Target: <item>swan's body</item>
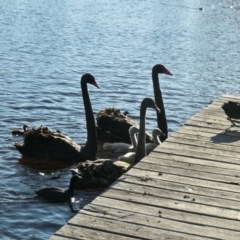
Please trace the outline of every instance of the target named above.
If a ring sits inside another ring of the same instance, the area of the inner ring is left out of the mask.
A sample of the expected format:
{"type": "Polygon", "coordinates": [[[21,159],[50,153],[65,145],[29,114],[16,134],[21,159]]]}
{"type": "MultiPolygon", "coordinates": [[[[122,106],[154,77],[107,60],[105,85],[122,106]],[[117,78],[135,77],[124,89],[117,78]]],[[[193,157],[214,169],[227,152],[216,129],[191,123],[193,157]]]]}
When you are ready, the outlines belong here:
{"type": "Polygon", "coordinates": [[[61,188],[53,187],[48,187],[50,188],[45,188],[35,192],[40,197],[44,197],[42,198],[46,199],[50,202],[57,203],[62,203],[67,202],[70,195],[68,190],[65,190],[61,188]]]}
{"type": "Polygon", "coordinates": [[[103,144],[103,150],[105,151],[109,151],[118,154],[123,154],[134,151],[136,150],[137,144],[136,133],[139,131],[137,127],[134,126],[129,128],[129,135],[131,140],[131,144],[126,143],[122,142],[117,142],[111,143],[107,142],[103,144]]]}
{"type": "Polygon", "coordinates": [[[227,101],[229,102],[223,104],[222,107],[222,108],[227,116],[228,116],[228,120],[231,121],[232,125],[232,126],[236,126],[235,120],[233,119],[240,119],[240,103],[231,101],[227,101]]]}
{"type": "MultiPolygon", "coordinates": [[[[100,111],[97,116],[97,137],[99,141],[106,142],[123,142],[130,143],[130,137],[129,139],[128,129],[132,126],[137,126],[139,129],[138,123],[129,117],[128,115],[122,114],[120,110],[115,108],[107,108],[100,111]]],[[[163,74],[172,75],[170,71],[162,65],[158,64],[153,67],[152,72],[152,77],[154,93],[155,100],[156,104],[161,111],[162,112],[157,114],[158,128],[161,129],[165,136],[161,136],[162,143],[168,136],[168,131],[166,117],[165,112],[162,95],[160,88],[159,77],[158,79],[158,74],[163,74]]],[[[146,142],[153,142],[150,134],[146,133],[146,142]]]]}
{"type": "Polygon", "coordinates": [[[28,127],[24,127],[24,133],[23,131],[24,140],[23,144],[18,143],[14,144],[17,149],[23,156],[39,158],[49,160],[55,160],[71,162],[75,162],[84,161],[88,159],[94,160],[96,157],[98,148],[97,145],[96,132],[95,121],[88,92],[87,84],[93,85],[99,88],[96,82],[94,77],[90,74],[84,74],[81,79],[81,86],[84,105],[86,115],[87,135],[87,140],[85,146],[80,146],[67,136],[64,135],[58,131],[54,132],[45,127],[41,127],[36,129],[28,127]]]}

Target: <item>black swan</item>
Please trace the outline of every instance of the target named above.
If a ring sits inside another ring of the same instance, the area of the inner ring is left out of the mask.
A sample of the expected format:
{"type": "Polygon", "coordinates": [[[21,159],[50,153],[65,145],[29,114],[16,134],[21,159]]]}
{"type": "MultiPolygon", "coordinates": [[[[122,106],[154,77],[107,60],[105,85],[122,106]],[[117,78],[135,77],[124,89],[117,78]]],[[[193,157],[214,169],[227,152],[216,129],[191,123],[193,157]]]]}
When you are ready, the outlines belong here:
{"type": "Polygon", "coordinates": [[[160,87],[160,83],[158,74],[162,74],[171,75],[173,74],[164,66],[160,64],[156,64],[152,69],[152,76],[153,86],[155,101],[159,109],[162,111],[157,113],[157,118],[158,128],[164,133],[160,137],[161,142],[165,141],[167,139],[168,135],[168,129],[167,120],[165,112],[165,109],[163,101],[162,93],[160,87]]]}
{"type": "Polygon", "coordinates": [[[67,202],[70,208],[73,212],[75,211],[72,206],[71,198],[74,196],[74,191],[76,184],[79,180],[79,177],[77,176],[73,176],[70,181],[70,184],[68,189],[66,190],[60,188],[54,187],[45,188],[40,190],[36,191],[36,194],[40,197],[49,201],[49,202],[56,203],[62,203],[67,202]]]}
{"type": "MultiPolygon", "coordinates": [[[[24,139],[23,143],[16,143],[15,146],[20,153],[25,157],[32,157],[47,160],[65,161],[70,163],[88,160],[95,160],[96,158],[98,147],[97,145],[95,121],[88,92],[87,84],[91,84],[98,88],[100,88],[94,78],[91,74],[87,73],[82,76],[81,81],[81,86],[82,94],[84,105],[86,118],[87,132],[87,140],[85,146],[81,146],[76,143],[69,137],[64,135],[58,131],[51,131],[46,127],[40,127],[36,129],[24,126],[24,130],[23,135],[24,139]]],[[[12,133],[20,133],[16,131],[12,133]]]]}
{"type": "Polygon", "coordinates": [[[146,108],[152,108],[159,111],[154,101],[150,98],[146,98],[141,102],[140,115],[140,128],[138,138],[138,144],[136,152],[134,156],[133,162],[129,163],[122,161],[115,161],[108,159],[101,159],[93,161],[79,162],[75,169],[71,169],[72,176],[68,190],[66,190],[59,188],[45,188],[38,191],[36,193],[47,200],[53,202],[68,202],[71,208],[71,198],[74,194],[74,189],[100,188],[104,188],[110,185],[133,165],[145,156],[145,126],[146,108]]]}
{"type": "Polygon", "coordinates": [[[233,119],[240,119],[240,103],[231,101],[227,101],[229,102],[223,104],[222,107],[222,108],[227,116],[229,118],[227,118],[232,124],[232,126],[236,126],[235,120],[233,119]]]}
{"type": "MultiPolygon", "coordinates": [[[[138,123],[131,118],[126,114],[121,113],[120,109],[112,108],[107,108],[100,111],[97,115],[97,137],[99,141],[106,142],[123,142],[130,143],[130,139],[128,131],[131,126],[135,126],[139,127],[138,123]]],[[[164,136],[161,136],[161,143],[168,137],[168,133],[167,122],[165,112],[162,95],[160,88],[158,73],[159,74],[173,75],[167,68],[160,64],[156,64],[152,69],[152,77],[155,100],[157,106],[161,109],[161,113],[157,115],[158,128],[160,128],[164,134],[164,136]]],[[[151,134],[146,133],[146,142],[152,142],[151,134]]]]}

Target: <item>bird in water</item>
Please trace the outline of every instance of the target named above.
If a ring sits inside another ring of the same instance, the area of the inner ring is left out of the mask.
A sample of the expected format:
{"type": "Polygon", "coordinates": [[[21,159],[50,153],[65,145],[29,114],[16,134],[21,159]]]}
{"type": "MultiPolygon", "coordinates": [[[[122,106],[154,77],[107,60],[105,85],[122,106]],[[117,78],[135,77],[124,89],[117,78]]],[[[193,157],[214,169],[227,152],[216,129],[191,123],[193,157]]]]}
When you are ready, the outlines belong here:
{"type": "MultiPolygon", "coordinates": [[[[139,124],[128,115],[121,113],[120,109],[114,108],[106,108],[98,112],[96,120],[97,120],[97,137],[99,141],[106,142],[122,142],[131,143],[128,131],[131,126],[135,126],[139,128],[139,124]]],[[[164,66],[160,64],[156,64],[152,69],[152,76],[153,86],[155,101],[159,109],[161,109],[161,113],[158,113],[157,116],[158,127],[164,134],[164,136],[161,136],[161,143],[168,137],[168,132],[166,116],[164,106],[160,85],[158,74],[172,75],[172,73],[164,66]]],[[[151,134],[146,133],[146,142],[152,142],[151,134]]]]}
{"type": "Polygon", "coordinates": [[[236,126],[236,119],[240,119],[240,103],[232,101],[228,101],[228,102],[223,104],[222,107],[222,108],[227,116],[227,118],[232,124],[232,126],[236,126]]]}
{"type": "MultiPolygon", "coordinates": [[[[95,119],[93,113],[87,85],[89,84],[99,88],[99,87],[93,75],[86,73],[81,78],[81,87],[84,106],[85,110],[85,114],[87,129],[87,140],[85,145],[81,146],[75,142],[69,137],[63,134],[59,131],[51,131],[46,127],[40,127],[36,129],[24,126],[24,130],[22,134],[24,138],[23,143],[16,143],[15,146],[18,151],[25,157],[31,157],[49,160],[62,161],[68,162],[70,163],[83,161],[87,160],[95,160],[97,155],[98,148],[97,144],[95,119]]],[[[18,134],[22,132],[14,130],[12,134],[18,134]]]]}
{"type": "Polygon", "coordinates": [[[54,202],[68,202],[71,209],[73,210],[71,203],[71,199],[74,195],[74,189],[100,188],[106,188],[116,180],[124,173],[134,164],[139,161],[143,157],[145,156],[145,128],[146,108],[152,108],[159,111],[154,101],[150,98],[146,98],[141,102],[140,113],[140,128],[138,136],[138,143],[134,160],[130,163],[118,160],[114,161],[110,159],[100,159],[93,161],[89,161],[81,162],[77,164],[76,168],[71,169],[72,177],[70,183],[69,188],[66,190],[59,188],[45,188],[40,190],[36,192],[39,196],[49,201],[54,202]],[[140,140],[140,138],[144,138],[144,141],[140,140]]]}
{"type": "Polygon", "coordinates": [[[75,211],[72,205],[72,198],[74,195],[74,190],[76,185],[79,180],[79,177],[77,176],[73,176],[70,181],[70,183],[69,188],[65,190],[65,189],[54,187],[44,188],[35,192],[40,197],[50,202],[55,203],[63,203],[67,202],[70,208],[74,213],[75,211]]]}

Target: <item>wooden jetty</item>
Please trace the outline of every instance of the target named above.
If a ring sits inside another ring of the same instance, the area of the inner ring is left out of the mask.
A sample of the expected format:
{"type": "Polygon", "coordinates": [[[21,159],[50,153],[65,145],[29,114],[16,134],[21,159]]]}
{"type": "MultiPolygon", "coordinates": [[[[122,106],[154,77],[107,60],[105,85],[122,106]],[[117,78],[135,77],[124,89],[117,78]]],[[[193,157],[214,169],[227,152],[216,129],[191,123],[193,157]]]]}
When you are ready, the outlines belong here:
{"type": "Polygon", "coordinates": [[[181,128],[164,142],[161,146],[157,148],[148,156],[143,159],[133,168],[117,180],[114,184],[81,210],[64,226],[49,239],[53,240],[74,239],[120,240],[127,239],[176,239],[180,240],[199,239],[213,239],[240,240],[240,127],[233,127],[227,130],[231,125],[220,106],[229,100],[240,102],[240,97],[228,96],[222,96],[193,117],[181,128]]]}

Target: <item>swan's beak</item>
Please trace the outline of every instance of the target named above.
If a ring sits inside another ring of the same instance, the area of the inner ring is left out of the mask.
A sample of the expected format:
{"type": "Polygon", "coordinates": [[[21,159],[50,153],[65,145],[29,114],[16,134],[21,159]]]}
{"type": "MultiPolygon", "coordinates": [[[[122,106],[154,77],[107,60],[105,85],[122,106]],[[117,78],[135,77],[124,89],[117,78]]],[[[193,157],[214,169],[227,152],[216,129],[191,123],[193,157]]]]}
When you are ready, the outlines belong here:
{"type": "Polygon", "coordinates": [[[96,81],[92,84],[95,86],[100,89],[100,88],[96,81]]]}
{"type": "Polygon", "coordinates": [[[165,68],[164,72],[167,76],[168,75],[172,76],[173,74],[166,68],[165,68]]]}

